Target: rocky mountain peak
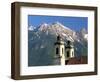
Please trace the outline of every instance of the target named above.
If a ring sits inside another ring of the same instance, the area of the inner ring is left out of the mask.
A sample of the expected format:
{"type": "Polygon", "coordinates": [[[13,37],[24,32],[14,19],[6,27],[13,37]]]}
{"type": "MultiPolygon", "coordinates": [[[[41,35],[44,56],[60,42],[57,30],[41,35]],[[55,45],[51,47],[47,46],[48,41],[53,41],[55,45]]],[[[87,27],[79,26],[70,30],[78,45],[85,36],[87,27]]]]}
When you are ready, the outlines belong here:
{"type": "Polygon", "coordinates": [[[33,30],[37,28],[31,25],[28,27],[29,32],[30,31],[35,31],[33,30]]]}

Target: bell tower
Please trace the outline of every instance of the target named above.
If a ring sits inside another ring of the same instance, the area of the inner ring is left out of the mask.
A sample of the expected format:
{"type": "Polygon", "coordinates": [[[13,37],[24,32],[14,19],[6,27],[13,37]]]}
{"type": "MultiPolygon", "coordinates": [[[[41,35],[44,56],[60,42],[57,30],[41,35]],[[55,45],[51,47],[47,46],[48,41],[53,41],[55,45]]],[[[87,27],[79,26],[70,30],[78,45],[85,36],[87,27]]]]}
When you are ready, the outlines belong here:
{"type": "Polygon", "coordinates": [[[55,51],[56,59],[58,59],[60,65],[65,65],[65,54],[64,56],[65,52],[65,48],[64,43],[62,40],[60,35],[57,36],[57,41],[55,43],[55,51]]]}
{"type": "Polygon", "coordinates": [[[75,57],[74,54],[74,47],[72,42],[68,40],[67,42],[67,46],[65,48],[66,53],[65,57],[66,55],[66,60],[70,60],[68,59],[71,58],[75,57]]]}

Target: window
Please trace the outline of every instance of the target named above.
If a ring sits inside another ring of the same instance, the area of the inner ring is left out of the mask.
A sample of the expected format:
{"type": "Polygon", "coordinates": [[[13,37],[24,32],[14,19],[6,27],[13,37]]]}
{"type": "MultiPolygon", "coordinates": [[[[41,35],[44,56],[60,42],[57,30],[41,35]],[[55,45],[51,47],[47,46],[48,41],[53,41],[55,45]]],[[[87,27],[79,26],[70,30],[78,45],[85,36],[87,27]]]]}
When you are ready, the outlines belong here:
{"type": "Polygon", "coordinates": [[[56,50],[56,54],[59,54],[59,48],[57,46],[56,50]]]}
{"type": "Polygon", "coordinates": [[[67,57],[70,57],[69,51],[67,51],[67,57]]]}
{"type": "Polygon", "coordinates": [[[62,53],[63,55],[64,50],[62,47],[62,53]]]}

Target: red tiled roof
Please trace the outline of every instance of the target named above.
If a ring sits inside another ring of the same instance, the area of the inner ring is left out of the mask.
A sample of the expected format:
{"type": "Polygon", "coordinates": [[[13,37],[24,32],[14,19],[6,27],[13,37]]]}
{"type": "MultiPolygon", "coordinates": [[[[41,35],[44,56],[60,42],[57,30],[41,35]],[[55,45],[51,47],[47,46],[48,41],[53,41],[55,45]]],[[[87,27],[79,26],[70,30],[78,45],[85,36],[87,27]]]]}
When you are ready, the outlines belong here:
{"type": "Polygon", "coordinates": [[[73,58],[71,58],[65,63],[68,64],[87,64],[87,57],[83,56],[85,57],[75,58],[77,57],[73,58]]]}

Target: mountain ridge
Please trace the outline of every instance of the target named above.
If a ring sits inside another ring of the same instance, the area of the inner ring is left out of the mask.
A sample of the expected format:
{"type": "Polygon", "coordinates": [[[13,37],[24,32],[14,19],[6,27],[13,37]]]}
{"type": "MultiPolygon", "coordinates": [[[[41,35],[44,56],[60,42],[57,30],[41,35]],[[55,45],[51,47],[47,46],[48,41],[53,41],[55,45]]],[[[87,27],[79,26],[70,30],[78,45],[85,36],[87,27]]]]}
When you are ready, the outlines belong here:
{"type": "MultiPolygon", "coordinates": [[[[28,50],[29,58],[28,56],[29,60],[29,66],[36,65],[53,65],[55,53],[54,55],[54,44],[56,40],[57,35],[60,35],[63,41],[66,43],[68,39],[69,40],[72,41],[74,44],[75,55],[76,57],[80,57],[82,55],[87,55],[87,41],[84,37],[85,33],[84,35],[85,32],[77,32],[73,30],[72,30],[68,27],[65,26],[59,22],[57,22],[50,24],[44,23],[38,26],[38,27],[30,31],[29,29],[28,32],[28,50]],[[34,60],[34,62],[31,61],[34,60]],[[37,55],[37,60],[36,58],[37,55]]],[[[32,27],[34,28],[34,26],[32,27]]]]}

